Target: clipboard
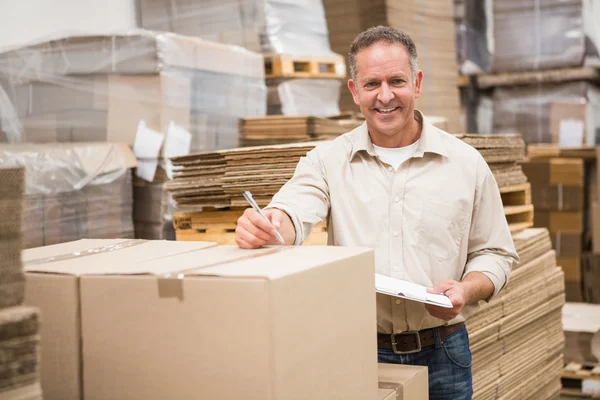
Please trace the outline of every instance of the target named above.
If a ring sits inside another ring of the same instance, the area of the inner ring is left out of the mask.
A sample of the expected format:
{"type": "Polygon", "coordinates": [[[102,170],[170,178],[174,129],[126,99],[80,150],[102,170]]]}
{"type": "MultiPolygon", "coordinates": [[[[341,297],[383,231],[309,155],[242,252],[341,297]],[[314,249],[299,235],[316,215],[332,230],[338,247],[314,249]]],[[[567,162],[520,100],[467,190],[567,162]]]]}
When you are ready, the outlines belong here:
{"type": "Polygon", "coordinates": [[[375,274],[375,281],[376,291],[379,293],[409,300],[446,308],[454,308],[449,298],[442,294],[436,294],[428,293],[425,286],[406,281],[393,278],[379,274],[375,274]]]}

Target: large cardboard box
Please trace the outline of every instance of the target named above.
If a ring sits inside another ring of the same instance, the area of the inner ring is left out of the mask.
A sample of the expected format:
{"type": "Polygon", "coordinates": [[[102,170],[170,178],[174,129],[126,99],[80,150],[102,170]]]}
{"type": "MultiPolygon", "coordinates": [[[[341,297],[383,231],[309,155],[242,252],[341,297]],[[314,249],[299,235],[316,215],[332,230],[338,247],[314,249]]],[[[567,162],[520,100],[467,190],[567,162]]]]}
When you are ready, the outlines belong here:
{"type": "Polygon", "coordinates": [[[566,303],[563,308],[562,313],[562,319],[563,329],[565,333],[565,341],[564,358],[565,362],[592,363],[598,363],[600,360],[600,305],[596,305],[581,303],[566,303]]]}
{"type": "Polygon", "coordinates": [[[404,365],[379,363],[378,363],[380,400],[429,400],[428,379],[428,367],[404,365]]]}
{"type": "Polygon", "coordinates": [[[333,247],[268,248],[252,251],[200,242],[135,241],[77,242],[26,251],[24,255],[29,284],[26,303],[40,305],[44,318],[47,354],[43,355],[42,372],[48,399],[76,399],[81,393],[78,377],[82,377],[84,399],[228,399],[243,396],[249,399],[291,399],[324,398],[367,399],[377,397],[376,330],[373,251],[368,249],[333,247]],[[61,393],[65,382],[71,386],[68,393],[61,393]],[[85,250],[104,246],[110,250],[85,250]]]}

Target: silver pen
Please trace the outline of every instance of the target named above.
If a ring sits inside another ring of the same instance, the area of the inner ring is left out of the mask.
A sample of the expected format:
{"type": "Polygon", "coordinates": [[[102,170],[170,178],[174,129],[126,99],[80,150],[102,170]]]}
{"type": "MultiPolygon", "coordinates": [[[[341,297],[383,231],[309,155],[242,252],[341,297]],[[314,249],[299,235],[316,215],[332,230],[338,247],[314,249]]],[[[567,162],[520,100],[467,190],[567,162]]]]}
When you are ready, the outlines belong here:
{"type": "MultiPolygon", "coordinates": [[[[244,190],[243,195],[246,200],[264,219],[271,224],[271,222],[263,212],[253,198],[251,193],[249,191],[245,191],[244,190]]],[[[274,227],[275,234],[277,238],[280,242],[281,244],[285,244],[285,242],[283,238],[276,228],[274,227]]]]}

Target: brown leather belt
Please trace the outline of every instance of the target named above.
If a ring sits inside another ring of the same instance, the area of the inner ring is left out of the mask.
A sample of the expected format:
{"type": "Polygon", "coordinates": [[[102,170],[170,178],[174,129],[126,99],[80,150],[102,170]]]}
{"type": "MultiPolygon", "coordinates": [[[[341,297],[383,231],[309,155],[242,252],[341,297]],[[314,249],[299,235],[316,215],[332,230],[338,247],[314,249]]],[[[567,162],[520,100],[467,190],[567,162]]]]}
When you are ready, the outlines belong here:
{"type": "Polygon", "coordinates": [[[386,334],[378,333],[378,348],[391,350],[397,354],[410,354],[418,352],[422,349],[435,345],[434,329],[439,329],[440,340],[443,342],[447,337],[465,327],[464,321],[453,325],[443,326],[436,328],[431,328],[418,331],[411,331],[394,334],[386,334]]]}

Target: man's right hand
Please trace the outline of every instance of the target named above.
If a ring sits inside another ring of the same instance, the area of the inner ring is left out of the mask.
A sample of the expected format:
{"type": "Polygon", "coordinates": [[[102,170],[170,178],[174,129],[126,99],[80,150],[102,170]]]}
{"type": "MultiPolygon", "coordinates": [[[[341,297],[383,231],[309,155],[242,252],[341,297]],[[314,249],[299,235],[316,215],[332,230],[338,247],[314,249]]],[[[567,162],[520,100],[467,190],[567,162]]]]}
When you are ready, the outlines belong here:
{"type": "Polygon", "coordinates": [[[236,242],[240,248],[251,249],[259,248],[268,244],[282,244],[276,239],[275,230],[279,231],[287,244],[293,244],[295,240],[295,230],[292,221],[286,213],[278,209],[267,209],[262,211],[271,222],[267,222],[257,211],[252,208],[248,208],[238,220],[236,230],[236,242]]]}

